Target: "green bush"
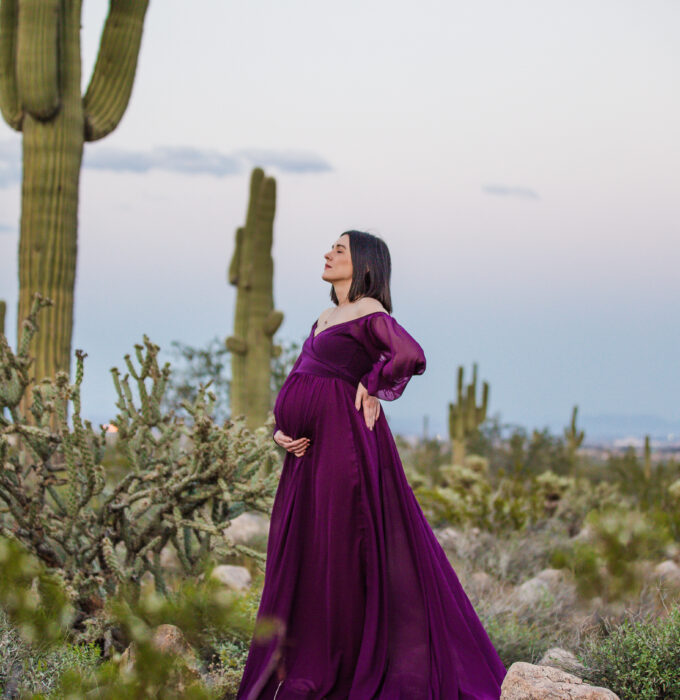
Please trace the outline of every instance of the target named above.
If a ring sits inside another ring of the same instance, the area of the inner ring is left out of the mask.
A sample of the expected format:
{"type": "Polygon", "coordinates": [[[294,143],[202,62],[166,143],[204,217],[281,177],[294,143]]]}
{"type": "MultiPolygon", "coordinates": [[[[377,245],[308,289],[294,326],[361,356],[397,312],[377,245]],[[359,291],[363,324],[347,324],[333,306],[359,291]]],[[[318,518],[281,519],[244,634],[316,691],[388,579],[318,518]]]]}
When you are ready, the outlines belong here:
{"type": "Polygon", "coordinates": [[[603,636],[586,638],[576,655],[588,670],[582,675],[587,682],[606,687],[617,693],[622,700],[680,700],[680,606],[674,606],[665,618],[637,620],[628,620],[616,627],[606,622],[603,636]]]}
{"type": "Polygon", "coordinates": [[[641,577],[636,564],[641,559],[653,559],[662,555],[665,546],[671,539],[668,529],[638,509],[624,508],[616,505],[599,511],[590,511],[585,521],[591,531],[587,539],[578,539],[554,550],[550,564],[556,568],[568,567],[574,575],[580,594],[584,596],[600,595],[606,601],[621,599],[627,594],[637,593],[641,586],[641,577]]]}

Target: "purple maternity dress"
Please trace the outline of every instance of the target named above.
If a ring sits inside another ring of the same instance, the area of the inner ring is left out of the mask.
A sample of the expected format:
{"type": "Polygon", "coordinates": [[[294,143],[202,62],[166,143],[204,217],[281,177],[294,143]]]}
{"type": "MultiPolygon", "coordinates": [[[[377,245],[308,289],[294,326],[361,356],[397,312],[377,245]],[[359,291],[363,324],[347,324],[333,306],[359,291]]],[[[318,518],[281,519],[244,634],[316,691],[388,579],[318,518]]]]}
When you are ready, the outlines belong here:
{"type": "Polygon", "coordinates": [[[359,381],[378,399],[393,400],[400,396],[413,375],[425,372],[426,362],[422,348],[387,312],[376,312],[330,326],[315,336],[316,321],[274,404],[276,427],[294,438],[308,436],[312,442],[301,458],[287,452],[272,511],[263,591],[257,617],[279,622],[278,633],[266,642],[254,635],[237,696],[238,700],[499,700],[505,668],[407,482],[395,443],[382,410],[371,432],[354,403],[359,381]]]}

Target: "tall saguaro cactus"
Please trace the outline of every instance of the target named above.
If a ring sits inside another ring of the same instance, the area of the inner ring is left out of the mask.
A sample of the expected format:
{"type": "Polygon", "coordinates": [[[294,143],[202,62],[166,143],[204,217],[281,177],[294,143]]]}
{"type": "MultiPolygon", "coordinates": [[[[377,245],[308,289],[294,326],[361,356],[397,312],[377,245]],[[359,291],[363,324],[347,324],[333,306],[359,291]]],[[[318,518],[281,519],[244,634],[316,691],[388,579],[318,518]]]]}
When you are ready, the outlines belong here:
{"type": "Polygon", "coordinates": [[[473,379],[465,390],[463,380],[463,366],[458,366],[457,387],[457,403],[449,403],[449,432],[453,450],[453,464],[462,464],[465,456],[466,442],[474,433],[482,422],[486,419],[488,402],[489,386],[487,382],[483,382],[482,401],[480,406],[476,406],[477,370],[477,364],[473,363],[473,379]]]}
{"type": "Polygon", "coordinates": [[[232,375],[230,391],[231,415],[245,415],[248,427],[253,428],[264,424],[271,406],[271,359],[280,353],[280,348],[273,343],[273,337],[283,320],[283,313],[274,309],[273,296],[273,263],[271,252],[276,201],[276,183],[274,177],[265,177],[262,168],[254,168],[251,175],[250,194],[245,225],[237,229],[234,251],[228,271],[228,282],[237,287],[234,334],[226,339],[226,345],[232,356],[232,375]]]}
{"type": "Polygon", "coordinates": [[[567,453],[570,465],[573,470],[576,458],[576,452],[583,442],[585,434],[583,430],[578,430],[576,426],[578,406],[574,404],[571,421],[569,428],[565,428],[564,432],[567,449],[567,453]]]}
{"type": "Polygon", "coordinates": [[[19,293],[17,338],[21,335],[21,320],[29,316],[34,292],[40,292],[54,301],[42,320],[43,331],[34,341],[35,372],[37,381],[60,370],[69,372],[77,249],[77,219],[79,180],[84,142],[101,139],[115,129],[125,112],[132,89],[148,0],[111,0],[94,71],[85,95],[81,97],[81,58],[80,37],[82,0],[0,0],[0,110],[8,124],[23,135],[23,172],[19,254],[19,293]]]}

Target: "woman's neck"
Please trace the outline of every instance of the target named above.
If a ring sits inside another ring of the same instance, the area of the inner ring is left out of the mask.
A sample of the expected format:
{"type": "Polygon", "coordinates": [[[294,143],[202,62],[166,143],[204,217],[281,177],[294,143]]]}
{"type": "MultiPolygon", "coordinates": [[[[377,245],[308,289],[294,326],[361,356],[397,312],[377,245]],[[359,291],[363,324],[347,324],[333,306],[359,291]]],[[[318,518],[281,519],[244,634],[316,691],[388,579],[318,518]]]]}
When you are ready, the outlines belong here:
{"type": "Polygon", "coordinates": [[[338,300],[338,306],[345,306],[352,303],[348,301],[348,295],[351,284],[351,278],[350,280],[334,283],[334,288],[335,294],[338,300]]]}

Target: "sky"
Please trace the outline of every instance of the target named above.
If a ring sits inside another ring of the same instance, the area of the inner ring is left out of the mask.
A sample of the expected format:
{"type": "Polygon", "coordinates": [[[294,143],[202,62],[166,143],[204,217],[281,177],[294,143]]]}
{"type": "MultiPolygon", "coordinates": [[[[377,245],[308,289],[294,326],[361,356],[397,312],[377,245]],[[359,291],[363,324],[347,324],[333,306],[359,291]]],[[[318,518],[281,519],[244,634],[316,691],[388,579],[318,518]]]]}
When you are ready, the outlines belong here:
{"type": "MultiPolygon", "coordinates": [[[[236,2],[152,0],[147,14],[135,85],[128,110],[115,133],[86,147],[80,192],[78,254],[73,347],[86,350],[83,410],[102,423],[115,415],[115,394],[109,370],[146,334],[166,352],[174,339],[197,347],[232,332],[235,290],[225,281],[236,229],[244,220],[251,167],[260,165],[278,180],[273,256],[275,306],[286,314],[277,338],[301,341],[329,300],[330,286],[321,279],[324,253],[344,230],[357,228],[383,237],[391,250],[393,316],[423,347],[427,360],[426,374],[413,378],[400,400],[382,405],[395,432],[419,433],[427,415],[431,433],[445,434],[449,401],[455,398],[457,365],[464,365],[466,381],[476,361],[480,380],[490,382],[489,414],[528,428],[562,430],[576,403],[586,432],[608,421],[633,434],[655,425],[659,433],[680,435],[680,137],[680,45],[677,41],[680,5],[676,0],[460,1],[236,2]]],[[[18,223],[20,208],[20,135],[0,123],[0,297],[8,302],[6,325],[12,343],[16,324],[18,223]]],[[[83,16],[83,92],[91,74],[108,5],[104,0],[85,0],[83,16]]]]}

